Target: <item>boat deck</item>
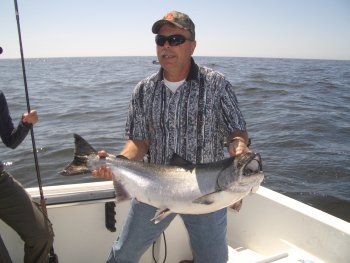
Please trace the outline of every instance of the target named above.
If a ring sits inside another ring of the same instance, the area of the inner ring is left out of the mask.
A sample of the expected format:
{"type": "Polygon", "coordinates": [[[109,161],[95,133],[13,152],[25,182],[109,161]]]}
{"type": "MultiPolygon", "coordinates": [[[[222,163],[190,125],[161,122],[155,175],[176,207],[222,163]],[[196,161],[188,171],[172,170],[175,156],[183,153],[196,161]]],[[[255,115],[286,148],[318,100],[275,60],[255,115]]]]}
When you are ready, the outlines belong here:
{"type": "MultiPolygon", "coordinates": [[[[284,263],[348,263],[350,256],[350,223],[344,221],[261,186],[256,194],[246,197],[243,202],[243,207],[239,213],[228,209],[228,228],[229,262],[236,263],[267,263],[271,262],[284,263]]],[[[90,263],[99,262],[104,262],[112,244],[122,227],[124,219],[129,207],[129,202],[118,203],[115,209],[116,232],[112,232],[107,229],[105,223],[105,208],[107,203],[114,203],[114,189],[111,182],[96,183],[43,187],[48,206],[48,215],[54,227],[55,235],[54,248],[60,262],[90,263]]],[[[166,263],[176,263],[183,260],[192,258],[187,232],[180,217],[176,217],[165,232],[166,242],[166,263]]],[[[14,263],[23,261],[23,242],[13,230],[0,221],[0,232],[14,263]]],[[[162,236],[156,241],[153,254],[151,246],[141,258],[140,263],[148,263],[153,262],[153,256],[162,263],[165,255],[165,245],[162,236]]],[[[35,200],[39,197],[38,189],[32,188],[27,190],[35,200]]]]}

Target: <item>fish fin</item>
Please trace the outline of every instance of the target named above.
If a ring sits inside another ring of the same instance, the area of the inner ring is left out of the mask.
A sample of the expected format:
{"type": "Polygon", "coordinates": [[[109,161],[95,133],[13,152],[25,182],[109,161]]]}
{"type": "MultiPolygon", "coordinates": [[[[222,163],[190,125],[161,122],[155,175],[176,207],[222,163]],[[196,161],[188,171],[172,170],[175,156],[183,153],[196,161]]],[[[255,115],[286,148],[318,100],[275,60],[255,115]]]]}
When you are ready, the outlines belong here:
{"type": "Polygon", "coordinates": [[[93,154],[97,154],[97,151],[84,139],[79,135],[78,134],[74,134],[75,146],[75,150],[74,155],[77,156],[88,155],[93,154]]]}
{"type": "Polygon", "coordinates": [[[177,154],[175,152],[170,159],[169,161],[169,165],[171,165],[178,166],[187,170],[192,170],[196,167],[195,166],[192,162],[186,160],[177,154]]]}
{"type": "Polygon", "coordinates": [[[172,213],[168,208],[164,208],[166,209],[157,209],[157,210],[154,217],[150,220],[154,222],[154,224],[158,224],[160,222],[165,218],[172,213]]]}
{"type": "Polygon", "coordinates": [[[80,174],[90,173],[92,171],[88,168],[87,164],[88,156],[93,154],[97,155],[97,151],[84,139],[79,135],[78,134],[74,134],[74,139],[75,147],[73,161],[66,166],[63,170],[58,173],[61,175],[68,176],[80,174]]]}
{"type": "Polygon", "coordinates": [[[123,185],[118,181],[114,181],[114,185],[116,197],[117,202],[121,202],[123,201],[130,200],[132,198],[123,185]]]}
{"type": "Polygon", "coordinates": [[[87,161],[86,157],[75,156],[72,162],[66,166],[63,170],[58,173],[61,175],[66,176],[70,176],[79,174],[83,174],[90,173],[91,171],[87,166],[87,161]]]}
{"type": "Polygon", "coordinates": [[[212,192],[214,193],[210,193],[205,195],[198,198],[191,202],[198,204],[209,205],[214,203],[215,201],[215,196],[219,193],[217,192],[212,192]]]}

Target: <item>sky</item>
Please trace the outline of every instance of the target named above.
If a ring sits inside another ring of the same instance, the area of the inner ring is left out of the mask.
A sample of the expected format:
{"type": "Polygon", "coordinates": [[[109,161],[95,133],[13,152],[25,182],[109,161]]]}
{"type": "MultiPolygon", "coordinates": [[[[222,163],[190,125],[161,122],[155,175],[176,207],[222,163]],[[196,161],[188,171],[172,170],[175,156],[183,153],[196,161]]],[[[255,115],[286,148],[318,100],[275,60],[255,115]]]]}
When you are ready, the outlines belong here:
{"type": "MultiPolygon", "coordinates": [[[[188,14],[195,23],[197,46],[194,56],[294,58],[350,60],[350,0],[191,0],[178,0],[174,1],[158,0],[141,0],[137,1],[115,0],[17,0],[24,54],[25,58],[104,56],[155,56],[156,52],[154,37],[151,28],[154,22],[160,19],[169,11],[176,10],[188,14]]],[[[20,52],[14,2],[10,0],[0,0],[0,46],[3,50],[0,58],[20,58],[20,52]]]]}

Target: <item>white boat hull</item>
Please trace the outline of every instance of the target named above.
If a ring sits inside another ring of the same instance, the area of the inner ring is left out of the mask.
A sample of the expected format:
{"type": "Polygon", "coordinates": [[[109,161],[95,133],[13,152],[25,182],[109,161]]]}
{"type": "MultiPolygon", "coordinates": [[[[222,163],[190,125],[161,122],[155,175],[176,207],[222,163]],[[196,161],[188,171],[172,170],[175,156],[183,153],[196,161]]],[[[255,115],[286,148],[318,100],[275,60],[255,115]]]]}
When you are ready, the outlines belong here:
{"type": "MultiPolygon", "coordinates": [[[[349,262],[350,254],[350,223],[344,221],[321,211],[263,187],[260,187],[257,193],[249,196],[244,199],[243,207],[239,213],[229,209],[228,216],[228,237],[230,262],[308,262],[319,263],[324,262],[345,263],[349,262]]],[[[104,262],[110,250],[112,243],[121,229],[124,218],[128,210],[129,202],[117,204],[116,209],[117,232],[111,232],[105,228],[105,202],[114,201],[112,182],[102,182],[71,185],[44,187],[44,193],[47,200],[48,214],[53,225],[55,234],[54,249],[59,258],[60,263],[99,262],[104,262]]],[[[191,259],[191,252],[186,231],[180,218],[177,216],[165,232],[167,252],[167,262],[171,263],[186,259],[191,259]]],[[[14,262],[23,262],[23,242],[13,230],[0,221],[0,233],[14,262]]],[[[154,250],[154,255],[158,262],[163,262],[165,254],[165,248],[162,235],[157,241],[154,250]]],[[[153,262],[152,246],[143,256],[140,262],[145,263],[153,262]]],[[[34,187],[26,190],[37,200],[39,192],[34,187]]]]}

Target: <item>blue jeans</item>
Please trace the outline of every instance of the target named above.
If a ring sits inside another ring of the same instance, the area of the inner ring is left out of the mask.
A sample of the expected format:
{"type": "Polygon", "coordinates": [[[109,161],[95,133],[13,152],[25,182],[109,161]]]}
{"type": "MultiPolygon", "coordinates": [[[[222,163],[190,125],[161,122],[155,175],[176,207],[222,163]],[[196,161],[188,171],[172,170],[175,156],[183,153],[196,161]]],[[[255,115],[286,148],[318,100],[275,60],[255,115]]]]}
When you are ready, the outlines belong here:
{"type": "MultiPolygon", "coordinates": [[[[167,227],[175,217],[177,215],[173,213],[157,224],[150,221],[154,216],[156,208],[140,202],[133,200],[131,206],[128,216],[118,239],[113,243],[111,251],[107,261],[109,263],[137,263],[141,257],[148,248],[160,235],[167,227]]],[[[213,213],[198,215],[188,215],[180,214],[183,220],[189,235],[194,261],[197,263],[223,263],[228,261],[228,253],[226,237],[227,225],[227,209],[222,209],[213,213]]]]}

